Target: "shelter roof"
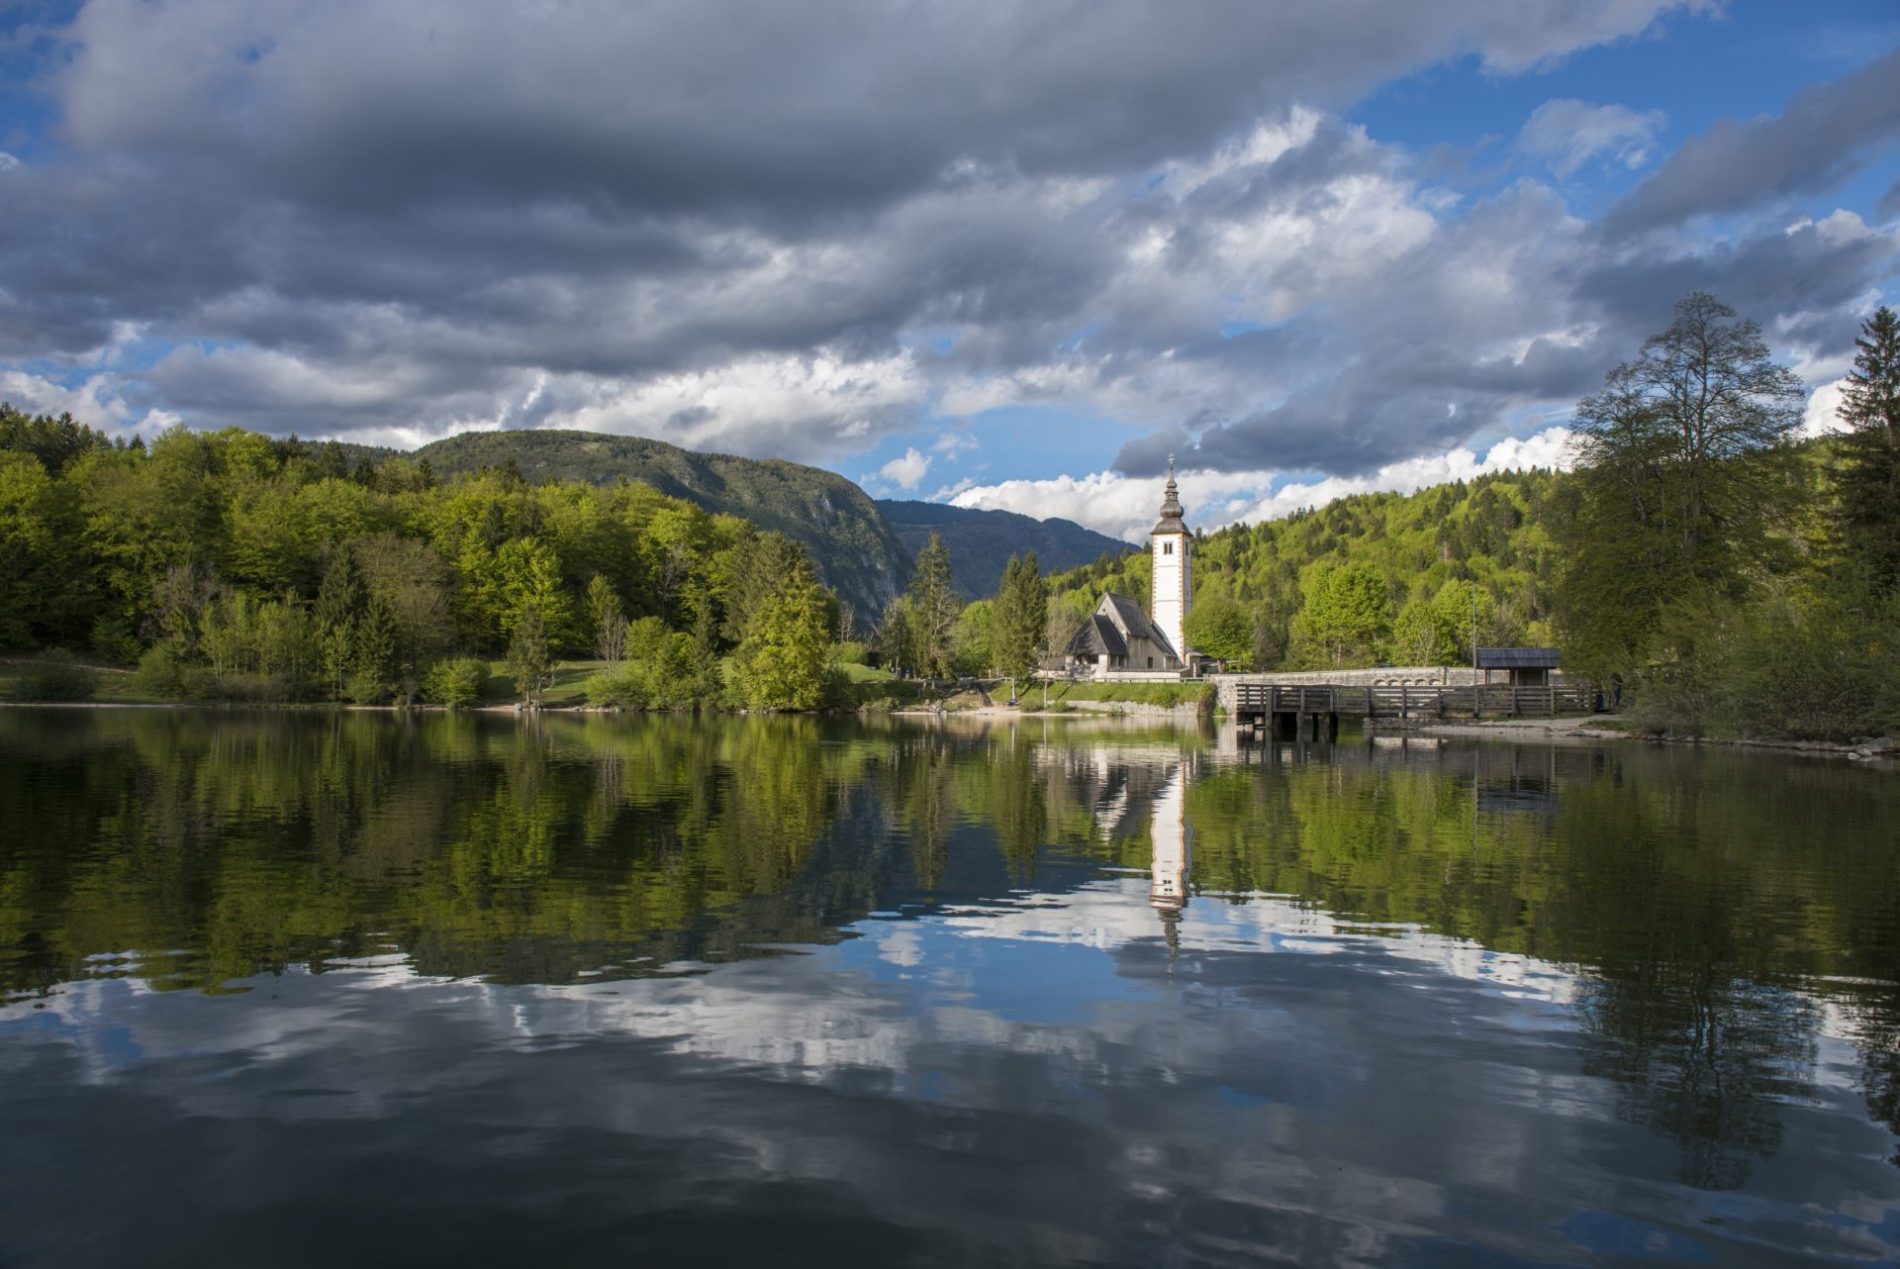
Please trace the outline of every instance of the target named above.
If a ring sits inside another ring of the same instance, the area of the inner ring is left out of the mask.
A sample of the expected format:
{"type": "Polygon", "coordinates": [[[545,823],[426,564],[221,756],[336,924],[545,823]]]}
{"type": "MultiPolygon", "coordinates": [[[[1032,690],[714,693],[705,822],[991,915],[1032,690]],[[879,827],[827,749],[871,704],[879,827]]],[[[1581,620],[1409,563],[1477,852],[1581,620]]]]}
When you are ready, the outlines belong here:
{"type": "Polygon", "coordinates": [[[1480,647],[1477,652],[1477,661],[1479,669],[1554,669],[1559,667],[1561,654],[1559,649],[1544,647],[1508,647],[1490,648],[1480,647]]]}

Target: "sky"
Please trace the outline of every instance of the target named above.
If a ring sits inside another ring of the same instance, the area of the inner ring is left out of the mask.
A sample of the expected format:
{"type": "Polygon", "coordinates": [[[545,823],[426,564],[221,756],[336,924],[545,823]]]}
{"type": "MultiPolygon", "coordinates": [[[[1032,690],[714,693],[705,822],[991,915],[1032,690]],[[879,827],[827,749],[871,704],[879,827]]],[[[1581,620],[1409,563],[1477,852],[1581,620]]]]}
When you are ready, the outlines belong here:
{"type": "Polygon", "coordinates": [[[1889,0],[1545,0],[1155,0],[806,0],[796,6],[711,0],[191,0],[0,0],[0,399],[123,432],[233,426],[410,447],[466,429],[567,427],[652,436],[690,448],[805,461],[846,474],[874,493],[1065,517],[1134,540],[1151,525],[1170,454],[1197,528],[1279,514],[1338,495],[1566,461],[1573,405],[1669,322],[1676,299],[1703,288],[1760,324],[1773,351],[1814,389],[1807,427],[1827,427],[1860,321],[1900,287],[1900,7],[1889,0]]]}

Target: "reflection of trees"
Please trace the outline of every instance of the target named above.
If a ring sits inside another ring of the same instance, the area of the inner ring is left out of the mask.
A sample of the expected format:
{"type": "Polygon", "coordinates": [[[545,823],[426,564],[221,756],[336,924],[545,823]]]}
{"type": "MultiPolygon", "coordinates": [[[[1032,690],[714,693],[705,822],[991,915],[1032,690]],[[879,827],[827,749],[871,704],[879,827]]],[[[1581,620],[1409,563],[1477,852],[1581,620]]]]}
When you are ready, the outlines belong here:
{"type": "MultiPolygon", "coordinates": [[[[1537,772],[1537,800],[1516,796],[1525,779],[1512,769],[1507,798],[1481,796],[1504,786],[1493,755],[1456,749],[1440,755],[1338,756],[1329,762],[1218,769],[1189,787],[1188,818],[1195,828],[1195,881],[1202,890],[1291,892],[1341,914],[1412,924],[1581,968],[1586,1071],[1616,1081],[1621,1115],[1676,1140],[1682,1179],[1705,1188],[1739,1185],[1752,1159],[1773,1154],[1781,1135],[1778,1103],[1810,1082],[1820,1015],[1808,998],[1774,984],[1824,975],[1886,982],[1900,959],[1891,913],[1894,867],[1900,860],[1900,801],[1855,773],[1814,765],[1762,782],[1759,764],[1734,755],[1562,752],[1537,772]],[[1828,834],[1816,834],[1816,808],[1827,808],[1828,834]]],[[[1856,990],[1861,1033],[1869,1108],[1893,1123],[1900,1001],[1878,987],[1856,990]]]]}
{"type": "MultiPolygon", "coordinates": [[[[98,972],[130,972],[167,987],[205,987],[286,965],[402,950],[425,972],[564,982],[584,970],[637,974],[677,960],[744,956],[754,944],[824,941],[875,907],[905,865],[927,892],[959,876],[952,850],[993,848],[1019,879],[1051,848],[1145,870],[1152,798],[1184,760],[1176,738],[761,719],[397,717],[332,711],[270,714],[103,711],[0,716],[0,992],[34,991],[98,972]],[[86,959],[130,950],[125,966],[86,959]]],[[[1817,766],[1761,782],[1758,765],[1728,755],[1562,752],[1538,768],[1534,801],[1525,774],[1480,766],[1467,751],[1370,757],[1339,747],[1324,761],[1228,767],[1191,760],[1184,815],[1194,834],[1193,886],[1204,893],[1286,893],[1343,915],[1407,923],[1585,969],[1579,1006],[1587,1071],[1615,1082],[1621,1114],[1675,1140],[1685,1181],[1730,1186],[1779,1141],[1777,1102],[1807,1081],[1818,1018],[1803,996],[1761,984],[1829,977],[1864,1055],[1863,1085],[1871,1112],[1900,1130],[1900,999],[1883,987],[1900,955],[1891,906],[1900,846],[1900,799],[1856,773],[1817,766]]]]}
{"type": "Polygon", "coordinates": [[[948,858],[949,843],[957,815],[954,781],[954,749],[948,738],[933,731],[923,731],[893,742],[889,765],[893,817],[907,838],[912,871],[920,887],[931,892],[941,887],[948,858]]]}
{"type": "Polygon", "coordinates": [[[1584,1072],[1613,1079],[1619,1085],[1618,1114],[1676,1140],[1679,1178],[1686,1184],[1711,1189],[1739,1188],[1747,1179],[1750,1159],[1771,1157],[1782,1139],[1777,1103],[1805,1088],[1815,1056],[1816,1008],[1794,992],[1726,976],[1712,963],[1658,963],[1640,966],[1630,978],[1610,974],[1586,979],[1579,1005],[1586,1022],[1584,1072]]]}
{"type": "MultiPolygon", "coordinates": [[[[825,906],[783,899],[803,883],[812,845],[826,835],[870,746],[821,744],[810,720],[674,722],[668,720],[404,718],[342,713],[215,716],[196,712],[108,713],[89,717],[0,719],[0,786],[12,831],[0,846],[0,990],[35,990],[93,972],[86,958],[100,952],[145,948],[126,970],[164,986],[207,986],[264,970],[401,947],[426,971],[560,980],[607,962],[651,966],[686,957],[741,954],[752,942],[835,937],[825,906]]],[[[864,856],[838,851],[825,867],[849,870],[864,856]]]]}
{"type": "MultiPolygon", "coordinates": [[[[1871,988],[1860,999],[1847,1001],[1846,1010],[1863,1063],[1859,1083],[1871,1116],[1888,1127],[1896,1136],[1900,1136],[1900,993],[1892,983],[1881,987],[1871,988]]],[[[1896,1167],[1900,1167],[1900,1151],[1890,1159],[1896,1167]]]]}

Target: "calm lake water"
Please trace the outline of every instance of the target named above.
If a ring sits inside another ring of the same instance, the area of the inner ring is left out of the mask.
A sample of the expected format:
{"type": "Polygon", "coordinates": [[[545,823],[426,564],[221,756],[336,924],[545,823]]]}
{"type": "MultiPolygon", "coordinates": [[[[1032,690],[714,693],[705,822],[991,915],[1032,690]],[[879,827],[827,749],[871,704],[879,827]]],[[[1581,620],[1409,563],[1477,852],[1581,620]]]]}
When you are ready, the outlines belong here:
{"type": "Polygon", "coordinates": [[[1679,750],[1369,743],[1254,749],[1213,732],[1065,722],[989,728],[817,722],[7,710],[0,727],[0,1265],[744,1264],[1763,1263],[1900,1259],[1900,775],[1835,763],[1679,750]]]}

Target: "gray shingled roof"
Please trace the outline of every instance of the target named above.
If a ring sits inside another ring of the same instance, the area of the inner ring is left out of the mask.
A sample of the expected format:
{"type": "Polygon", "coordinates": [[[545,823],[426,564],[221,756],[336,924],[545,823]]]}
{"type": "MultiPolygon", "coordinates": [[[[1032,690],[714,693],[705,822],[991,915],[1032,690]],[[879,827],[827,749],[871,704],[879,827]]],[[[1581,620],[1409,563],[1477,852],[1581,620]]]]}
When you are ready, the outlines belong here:
{"type": "Polygon", "coordinates": [[[1154,626],[1138,604],[1128,597],[1111,593],[1105,596],[1105,600],[1114,610],[1116,619],[1131,638],[1151,640],[1165,654],[1178,658],[1178,654],[1167,637],[1154,626]]]}
{"type": "Polygon", "coordinates": [[[1092,658],[1102,655],[1124,657],[1128,655],[1127,647],[1115,625],[1104,616],[1095,613],[1085,620],[1072,639],[1068,649],[1069,654],[1077,657],[1092,658]]]}

